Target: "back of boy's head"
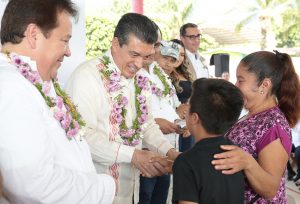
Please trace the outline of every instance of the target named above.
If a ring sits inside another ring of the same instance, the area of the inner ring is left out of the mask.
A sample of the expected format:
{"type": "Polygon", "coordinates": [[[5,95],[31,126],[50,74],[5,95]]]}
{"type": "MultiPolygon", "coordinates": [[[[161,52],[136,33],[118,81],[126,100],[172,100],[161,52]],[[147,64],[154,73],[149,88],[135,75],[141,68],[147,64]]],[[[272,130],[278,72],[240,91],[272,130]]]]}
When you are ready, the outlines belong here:
{"type": "Polygon", "coordinates": [[[242,94],[238,88],[231,83],[227,81],[220,79],[215,79],[201,78],[194,81],[192,94],[190,100],[190,113],[197,113],[201,121],[203,127],[208,133],[213,134],[225,134],[228,130],[238,119],[242,109],[243,105],[243,98],[242,94]]]}

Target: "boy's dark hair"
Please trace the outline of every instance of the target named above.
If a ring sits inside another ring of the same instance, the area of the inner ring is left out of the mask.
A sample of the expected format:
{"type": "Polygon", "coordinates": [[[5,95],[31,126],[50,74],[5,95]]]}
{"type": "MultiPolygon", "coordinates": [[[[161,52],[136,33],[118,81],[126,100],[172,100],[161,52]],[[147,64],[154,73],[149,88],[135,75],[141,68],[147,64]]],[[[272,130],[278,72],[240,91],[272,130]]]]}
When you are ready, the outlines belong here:
{"type": "Polygon", "coordinates": [[[228,130],[238,119],[242,109],[243,105],[243,98],[242,94],[239,89],[229,82],[225,80],[221,79],[215,79],[201,78],[194,81],[192,94],[190,100],[190,113],[194,113],[198,114],[204,128],[208,133],[213,134],[225,134],[228,130]]]}
{"type": "Polygon", "coordinates": [[[143,15],[135,13],[128,13],[124,15],[123,15],[119,21],[114,32],[114,37],[118,37],[119,45],[122,47],[125,43],[127,45],[130,34],[132,34],[140,40],[145,43],[150,44],[155,44],[157,40],[158,36],[157,30],[158,26],[151,20],[147,17],[143,15]]]}
{"type": "Polygon", "coordinates": [[[15,44],[17,44],[21,42],[24,36],[24,33],[27,27],[31,23],[36,24],[42,31],[45,37],[48,37],[52,30],[58,26],[57,19],[57,14],[60,12],[65,11],[69,13],[72,17],[77,17],[78,12],[71,0],[10,0],[7,5],[4,12],[1,22],[1,44],[9,42],[15,44]]]}

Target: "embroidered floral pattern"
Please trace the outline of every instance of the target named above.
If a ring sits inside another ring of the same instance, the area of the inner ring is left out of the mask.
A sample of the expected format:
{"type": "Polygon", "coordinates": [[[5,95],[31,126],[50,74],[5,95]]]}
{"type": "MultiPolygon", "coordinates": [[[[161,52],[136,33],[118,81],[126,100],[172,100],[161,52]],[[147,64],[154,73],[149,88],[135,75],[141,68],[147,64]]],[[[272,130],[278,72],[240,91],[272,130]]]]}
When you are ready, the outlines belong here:
{"type": "Polygon", "coordinates": [[[50,107],[50,111],[53,113],[53,117],[59,122],[61,126],[65,131],[68,139],[73,139],[76,135],[81,137],[82,133],[80,131],[85,126],[85,122],[82,120],[81,116],[76,109],[72,102],[68,96],[60,87],[56,80],[52,80],[54,87],[57,96],[54,98],[49,95],[51,87],[51,82],[42,80],[38,72],[32,69],[29,64],[23,61],[17,54],[13,53],[7,53],[8,58],[10,59],[12,64],[16,66],[18,71],[30,82],[35,86],[43,97],[46,103],[50,107]]]}
{"type": "Polygon", "coordinates": [[[153,94],[157,95],[159,97],[164,97],[171,96],[171,97],[175,94],[175,90],[172,87],[168,82],[167,77],[168,77],[156,64],[153,69],[153,73],[159,78],[162,83],[164,87],[164,90],[162,90],[156,86],[156,84],[152,82],[150,82],[151,86],[151,90],[153,94]]]}
{"type": "Polygon", "coordinates": [[[98,70],[100,73],[105,85],[107,92],[112,100],[112,110],[110,118],[112,119],[111,123],[117,123],[119,126],[119,134],[123,140],[123,144],[134,146],[138,145],[140,141],[142,129],[142,125],[146,122],[148,115],[148,109],[146,105],[146,97],[142,93],[143,90],[149,90],[149,79],[140,75],[136,75],[134,80],[135,88],[135,107],[137,112],[136,117],[133,121],[131,127],[128,127],[125,120],[127,114],[127,110],[126,108],[128,104],[128,99],[124,96],[121,83],[121,76],[120,72],[118,72],[116,67],[112,64],[108,56],[102,56],[101,63],[97,65],[98,70]]]}

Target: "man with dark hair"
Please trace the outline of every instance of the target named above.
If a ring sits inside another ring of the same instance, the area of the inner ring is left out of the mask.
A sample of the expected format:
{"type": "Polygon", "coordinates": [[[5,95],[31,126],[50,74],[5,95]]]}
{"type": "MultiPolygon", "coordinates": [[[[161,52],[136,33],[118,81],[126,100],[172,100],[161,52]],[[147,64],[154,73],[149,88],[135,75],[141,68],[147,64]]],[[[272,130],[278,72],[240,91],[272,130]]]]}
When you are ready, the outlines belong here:
{"type": "Polygon", "coordinates": [[[185,63],[188,69],[191,74],[193,80],[197,79],[198,78],[208,78],[209,74],[207,64],[205,60],[205,58],[200,55],[198,50],[200,46],[200,41],[202,37],[202,35],[197,25],[192,23],[188,23],[183,25],[180,29],[180,38],[186,49],[186,59],[185,63]]]}
{"type": "Polygon", "coordinates": [[[98,172],[109,172],[117,181],[119,188],[114,203],[130,204],[138,202],[138,197],[139,177],[140,173],[145,176],[151,177],[165,173],[170,164],[164,155],[167,155],[171,159],[175,159],[178,154],[170,143],[163,135],[158,126],[154,121],[148,105],[151,94],[149,79],[138,73],[142,67],[150,59],[154,52],[154,45],[157,40],[157,30],[152,21],[145,16],[134,13],[128,13],[123,16],[118,23],[115,30],[111,48],[103,56],[86,62],[79,66],[72,75],[66,86],[67,91],[78,105],[79,110],[86,122],[89,130],[85,135],[91,149],[95,165],[98,172]],[[152,151],[141,150],[142,143],[152,151]],[[159,162],[150,162],[151,160],[159,158],[159,162]]]}
{"type": "Polygon", "coordinates": [[[241,93],[238,88],[231,83],[221,79],[203,79],[198,79],[194,82],[192,94],[189,102],[190,106],[189,111],[186,115],[186,123],[189,130],[195,137],[196,143],[194,147],[181,155],[175,160],[173,168],[173,202],[181,204],[208,203],[212,204],[219,203],[242,204],[244,196],[244,180],[242,172],[231,175],[226,175],[214,169],[214,167],[211,163],[214,154],[222,152],[219,145],[232,144],[229,140],[222,137],[238,119],[243,105],[243,98],[241,93]]]}
{"type": "Polygon", "coordinates": [[[90,151],[86,142],[82,135],[85,124],[72,102],[61,88],[56,80],[57,71],[65,56],[70,57],[69,41],[72,34],[72,28],[71,17],[76,17],[77,11],[74,4],[69,0],[10,0],[4,12],[1,24],[1,42],[3,43],[0,58],[0,171],[3,177],[4,192],[11,203],[55,203],[59,204],[74,203],[112,203],[116,190],[116,185],[114,180],[111,176],[103,174],[97,174],[93,164],[90,151]]]}

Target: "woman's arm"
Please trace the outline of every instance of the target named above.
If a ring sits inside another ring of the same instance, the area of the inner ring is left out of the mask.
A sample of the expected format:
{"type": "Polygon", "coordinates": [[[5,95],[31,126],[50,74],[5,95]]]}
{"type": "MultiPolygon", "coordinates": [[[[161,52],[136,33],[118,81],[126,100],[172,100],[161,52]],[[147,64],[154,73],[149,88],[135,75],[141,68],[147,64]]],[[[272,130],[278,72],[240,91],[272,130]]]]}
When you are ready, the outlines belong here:
{"type": "Polygon", "coordinates": [[[240,148],[236,146],[230,145],[225,146],[221,146],[222,149],[227,151],[223,153],[217,154],[214,157],[218,160],[213,160],[212,163],[217,170],[222,170],[222,173],[227,174],[232,174],[238,171],[243,170],[250,184],[254,191],[263,197],[267,199],[273,198],[276,194],[279,188],[280,182],[286,166],[288,159],[288,155],[286,151],[281,143],[280,139],[276,139],[261,150],[258,155],[258,162],[249,154],[244,151],[240,148]]]}

